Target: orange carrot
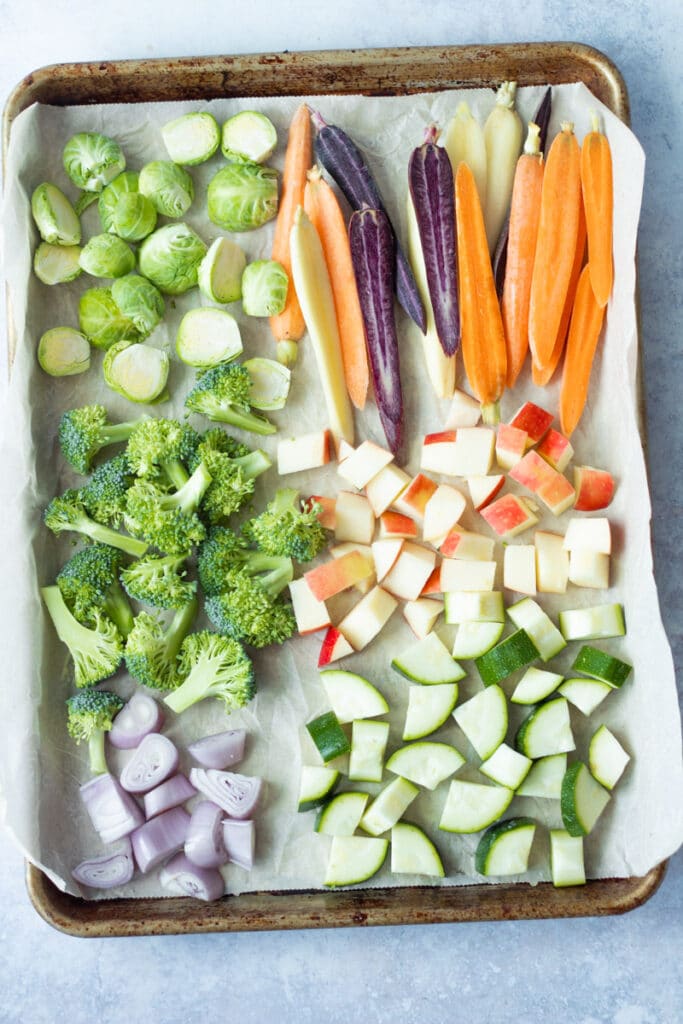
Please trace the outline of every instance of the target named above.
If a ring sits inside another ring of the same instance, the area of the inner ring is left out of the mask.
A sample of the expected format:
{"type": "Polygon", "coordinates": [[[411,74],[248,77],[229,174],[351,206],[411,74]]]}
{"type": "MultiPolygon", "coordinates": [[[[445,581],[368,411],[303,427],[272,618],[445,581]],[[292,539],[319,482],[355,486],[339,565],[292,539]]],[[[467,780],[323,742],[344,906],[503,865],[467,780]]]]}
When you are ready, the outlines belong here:
{"type": "Polygon", "coordinates": [[[271,257],[280,262],[289,275],[289,285],[285,307],[281,313],[270,318],[270,327],[278,345],[278,359],[286,364],[294,362],[296,358],[296,343],[303,335],[306,328],[292,278],[289,244],[290,234],[297,208],[303,205],[306,174],[312,163],[312,145],[310,112],[306,104],[301,104],[291,122],[282,179],[282,187],[271,257]]]}
{"type": "Polygon", "coordinates": [[[538,229],[544,168],[542,155],[540,151],[540,128],[532,122],[528,127],[528,133],[523,154],[519,157],[515,171],[510,212],[507,258],[501,308],[507,348],[507,387],[513,386],[522,368],[528,349],[529,302],[538,229]]]}
{"type": "Polygon", "coordinates": [[[571,123],[566,122],[552,143],[547,158],[543,181],[539,226],[531,287],[529,315],[529,342],[534,360],[542,367],[549,363],[557,338],[575,257],[581,197],[580,170],[580,150],[571,123]]]}
{"type": "Polygon", "coordinates": [[[304,195],[304,209],[317,230],[323,249],[332,287],[341,345],[345,380],[350,399],[356,408],[363,409],[366,401],[369,384],[369,368],[362,314],[353,267],[348,233],[340,205],[332,189],[323,179],[319,167],[309,170],[304,195]]]}
{"type": "Polygon", "coordinates": [[[481,204],[474,177],[468,165],[461,161],[456,174],[455,189],[456,201],[457,251],[461,310],[461,344],[465,369],[471,388],[481,404],[483,421],[494,425],[499,419],[498,402],[505,388],[507,361],[504,330],[492,270],[481,204]]]}
{"type": "Polygon", "coordinates": [[[607,304],[612,288],[613,278],[612,245],[613,197],[612,163],[610,145],[605,135],[600,132],[598,116],[594,112],[591,116],[592,130],[584,139],[581,151],[581,181],[586,218],[588,242],[588,256],[591,284],[596,300],[601,307],[607,304]]]}
{"type": "Polygon", "coordinates": [[[567,342],[560,394],[560,420],[562,432],[567,436],[571,435],[579,421],[586,403],[591,370],[605,314],[605,307],[600,307],[594,296],[590,279],[590,271],[588,263],[581,273],[576,292],[567,342]]]}

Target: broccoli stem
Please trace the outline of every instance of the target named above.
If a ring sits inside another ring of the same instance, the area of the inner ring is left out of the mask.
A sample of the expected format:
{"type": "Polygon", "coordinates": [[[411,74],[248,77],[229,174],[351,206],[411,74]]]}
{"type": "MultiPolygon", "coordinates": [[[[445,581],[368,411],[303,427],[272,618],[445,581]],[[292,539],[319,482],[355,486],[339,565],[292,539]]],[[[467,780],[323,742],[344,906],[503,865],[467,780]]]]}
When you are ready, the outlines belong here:
{"type": "Polygon", "coordinates": [[[231,424],[236,427],[261,435],[268,435],[276,432],[276,428],[266,417],[250,412],[240,411],[232,407],[228,408],[221,408],[216,415],[211,416],[210,418],[231,424]]]}
{"type": "Polygon", "coordinates": [[[99,729],[95,729],[91,734],[88,741],[90,767],[93,774],[102,774],[107,773],[108,769],[105,754],[105,735],[104,730],[99,729]]]}
{"type": "Polygon", "coordinates": [[[174,664],[183,642],[193,623],[198,609],[198,602],[196,594],[185,606],[177,611],[173,617],[166,633],[167,640],[166,642],[169,662],[174,664]]]}
{"type": "Polygon", "coordinates": [[[109,589],[104,607],[104,611],[117,627],[125,640],[133,627],[134,619],[132,610],[121,585],[116,580],[109,589]]]}
{"type": "Polygon", "coordinates": [[[231,460],[235,465],[241,468],[244,478],[249,479],[255,479],[272,466],[272,462],[264,452],[259,449],[256,449],[248,454],[231,460]]]}
{"type": "Polygon", "coordinates": [[[210,684],[206,677],[206,669],[195,667],[179,687],[164,698],[164,702],[174,713],[179,714],[204,698],[210,696],[210,684]]]}
{"type": "Polygon", "coordinates": [[[258,576],[258,581],[260,585],[273,600],[277,597],[292,580],[293,576],[293,567],[291,559],[286,559],[284,565],[282,557],[277,557],[278,565],[270,571],[263,575],[258,576]]]}
{"type": "Polygon", "coordinates": [[[164,462],[162,467],[171,482],[178,491],[183,488],[190,478],[188,473],[181,461],[177,459],[172,459],[164,462]]]}
{"type": "Polygon", "coordinates": [[[147,550],[148,546],[147,542],[124,535],[91,519],[84,515],[81,522],[75,529],[97,542],[107,544],[135,557],[141,557],[147,550]]]}
{"type": "MultiPolygon", "coordinates": [[[[133,430],[139,424],[140,420],[130,421],[117,424],[109,424],[101,430],[101,448],[112,444],[128,441],[133,430]]],[[[143,419],[148,419],[146,415],[143,419]]]]}
{"type": "Polygon", "coordinates": [[[205,493],[212,481],[211,477],[204,463],[200,463],[186,483],[177,491],[173,494],[162,498],[160,502],[162,508],[167,509],[179,508],[183,513],[192,513],[198,508],[205,493]]]}

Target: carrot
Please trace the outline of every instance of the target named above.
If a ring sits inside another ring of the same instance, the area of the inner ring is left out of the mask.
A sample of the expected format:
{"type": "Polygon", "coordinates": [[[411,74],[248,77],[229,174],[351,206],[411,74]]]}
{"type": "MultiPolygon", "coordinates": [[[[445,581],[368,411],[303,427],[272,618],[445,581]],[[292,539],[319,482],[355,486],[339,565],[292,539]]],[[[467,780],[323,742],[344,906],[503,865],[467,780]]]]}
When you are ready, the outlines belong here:
{"type": "Polygon", "coordinates": [[[312,145],[310,112],[306,104],[301,104],[291,122],[282,179],[282,187],[271,257],[282,264],[290,279],[285,307],[281,313],[270,318],[271,330],[278,344],[278,359],[287,365],[296,361],[296,344],[304,334],[305,325],[292,276],[290,252],[290,236],[297,208],[303,204],[306,174],[312,163],[312,145]]]}
{"type": "Polygon", "coordinates": [[[598,115],[591,113],[592,129],[584,139],[581,151],[581,181],[587,228],[588,246],[588,256],[591,284],[596,300],[600,306],[606,306],[612,289],[613,277],[612,249],[613,185],[611,152],[608,140],[600,130],[598,115]]]}
{"type": "Polygon", "coordinates": [[[333,292],[341,345],[345,380],[348,393],[356,409],[364,409],[369,385],[369,368],[362,314],[353,267],[348,233],[340,205],[332,189],[322,178],[320,168],[316,167],[309,171],[304,194],[304,209],[317,231],[322,244],[333,292]]]}
{"type": "Polygon", "coordinates": [[[540,366],[548,365],[557,338],[575,257],[581,197],[580,170],[580,150],[570,122],[566,122],[550,147],[544,173],[539,226],[531,287],[529,315],[529,343],[535,362],[540,366]]]}
{"type": "Polygon", "coordinates": [[[528,134],[523,153],[519,158],[516,166],[511,203],[507,258],[501,308],[507,348],[507,387],[513,386],[522,368],[528,349],[529,301],[538,229],[544,168],[542,155],[540,151],[540,128],[532,122],[528,125],[528,134]]]}
{"type": "Polygon", "coordinates": [[[590,277],[590,268],[588,263],[581,272],[574,302],[566,349],[560,394],[560,420],[562,432],[569,437],[580,420],[586,402],[591,370],[605,314],[605,307],[600,307],[593,293],[590,277]]]}
{"type": "Polygon", "coordinates": [[[455,188],[456,202],[457,249],[461,310],[461,344],[465,369],[471,388],[481,404],[484,423],[497,424],[499,417],[498,401],[505,388],[507,361],[505,338],[501,314],[495,288],[481,204],[474,177],[468,165],[461,161],[456,174],[455,188]]]}

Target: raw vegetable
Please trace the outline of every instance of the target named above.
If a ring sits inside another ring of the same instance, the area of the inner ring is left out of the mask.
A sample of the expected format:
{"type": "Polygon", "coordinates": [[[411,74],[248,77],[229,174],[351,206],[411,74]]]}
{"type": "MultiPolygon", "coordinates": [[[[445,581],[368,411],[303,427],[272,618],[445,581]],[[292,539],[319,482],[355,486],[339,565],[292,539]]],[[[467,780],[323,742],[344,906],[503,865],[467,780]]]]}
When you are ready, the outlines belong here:
{"type": "Polygon", "coordinates": [[[223,820],[223,839],[229,862],[233,863],[246,870],[251,870],[254,862],[255,844],[256,839],[254,822],[250,820],[234,820],[229,818],[223,820]]]}
{"type": "Polygon", "coordinates": [[[535,760],[521,785],[517,789],[517,795],[548,799],[560,799],[562,782],[567,766],[567,752],[540,757],[535,760]]]}
{"type": "Polygon", "coordinates": [[[170,362],[168,353],[145,344],[122,340],[112,345],[107,351],[103,363],[103,374],[105,383],[112,389],[134,403],[151,404],[168,400],[168,392],[165,390],[170,367],[170,362]]]}
{"type": "Polygon", "coordinates": [[[142,740],[120,774],[120,783],[127,792],[139,794],[148,792],[174,774],[178,766],[179,755],[177,749],[169,738],[159,733],[149,733],[142,740]]]}
{"type": "Polygon", "coordinates": [[[278,559],[281,567],[254,577],[245,570],[234,570],[226,575],[223,583],[225,590],[208,598],[205,603],[205,610],[210,620],[219,632],[254,647],[259,648],[275,643],[283,643],[292,636],[296,628],[296,621],[290,604],[278,598],[292,578],[292,562],[287,559],[278,559]]]}
{"type": "MultiPolygon", "coordinates": [[[[170,482],[176,490],[182,488],[189,478],[186,467],[195,456],[202,441],[200,435],[189,426],[173,419],[144,417],[132,426],[125,454],[131,473],[165,485],[170,482]]],[[[192,470],[197,467],[193,463],[192,470]]]]}
{"type": "Polygon", "coordinates": [[[183,317],[178,328],[175,345],[177,354],[181,361],[188,365],[201,369],[206,369],[224,362],[229,362],[241,355],[243,348],[239,326],[235,318],[226,311],[210,307],[191,308],[183,317]]]}
{"type": "Polygon", "coordinates": [[[207,538],[201,545],[198,552],[198,574],[201,585],[207,595],[212,596],[221,592],[235,573],[242,573],[261,579],[266,587],[282,584],[281,591],[293,578],[293,566],[289,557],[267,555],[249,548],[245,537],[235,534],[230,528],[217,526],[211,529],[207,538]]]}
{"type": "Polygon", "coordinates": [[[333,836],[331,843],[330,852],[324,882],[330,888],[361,883],[377,873],[385,860],[389,844],[388,839],[356,836],[333,836]]]}
{"type": "Polygon", "coordinates": [[[81,269],[95,277],[108,278],[117,278],[129,273],[135,268],[135,255],[126,242],[114,234],[104,233],[91,238],[82,249],[79,258],[81,269]]]}
{"type": "Polygon", "coordinates": [[[581,150],[581,180],[583,203],[586,219],[588,242],[588,257],[590,280],[595,299],[600,309],[606,306],[612,289],[613,277],[612,248],[613,190],[612,162],[610,145],[605,135],[601,132],[598,114],[591,112],[591,130],[584,138],[581,150]]]}
{"type": "Polygon", "coordinates": [[[530,853],[537,825],[531,818],[519,817],[497,823],[489,828],[480,840],[475,853],[475,867],[478,872],[486,876],[502,876],[523,874],[527,869],[530,853]]]}
{"type": "MultiPolygon", "coordinates": [[[[357,828],[363,815],[369,797],[368,793],[352,791],[341,793],[328,800],[320,809],[317,815],[314,830],[320,834],[336,836],[352,836],[357,828]]],[[[318,769],[322,771],[330,771],[330,769],[318,769]]]]}
{"type": "Polygon", "coordinates": [[[58,636],[68,648],[74,663],[75,683],[77,687],[89,687],[111,676],[119,666],[123,651],[122,638],[114,624],[104,616],[97,612],[92,613],[92,626],[82,625],[71,613],[58,587],[50,586],[41,589],[41,594],[58,636]]]}
{"type": "Polygon", "coordinates": [[[198,280],[198,268],[207,251],[206,245],[190,227],[184,223],[166,224],[154,232],[143,241],[138,254],[138,264],[140,273],[147,278],[162,292],[174,295],[180,294],[195,286],[198,280]]]}
{"type": "Polygon", "coordinates": [[[450,785],[438,827],[445,831],[466,834],[478,832],[489,826],[504,813],[514,797],[514,791],[501,786],[493,786],[467,781],[453,780],[450,785]]]}
{"type": "Polygon", "coordinates": [[[86,191],[99,192],[124,170],[126,165],[124,154],[116,141],[102,134],[94,132],[84,132],[74,135],[67,143],[63,152],[63,163],[65,171],[76,186],[86,191]]]}
{"type": "Polygon", "coordinates": [[[159,732],[163,723],[163,714],[159,703],[141,690],[136,690],[116,716],[109,732],[110,744],[118,749],[133,749],[137,747],[144,737],[150,733],[159,732]]]}
{"type": "Polygon", "coordinates": [[[298,812],[305,812],[325,803],[339,781],[340,774],[338,770],[329,767],[304,765],[301,770],[298,806],[298,812]]]}
{"type": "Polygon", "coordinates": [[[161,129],[162,138],[170,159],[177,164],[192,166],[205,162],[215,153],[220,144],[220,128],[212,114],[205,112],[193,112],[181,116],[163,125],[161,129]]]}
{"type": "Polygon", "coordinates": [[[261,778],[213,769],[192,768],[189,781],[201,792],[225,811],[229,817],[241,820],[248,819],[258,806],[263,790],[263,782],[261,778]]]}
{"type": "Polygon", "coordinates": [[[140,241],[153,232],[157,222],[157,212],[152,200],[140,192],[130,192],[121,195],[111,213],[111,224],[108,230],[117,236],[128,241],[140,241]]]}
{"type": "Polygon", "coordinates": [[[486,148],[487,172],[486,197],[483,208],[489,252],[494,252],[510,204],[515,170],[523,139],[523,128],[521,120],[514,108],[517,83],[512,81],[502,82],[497,92],[495,105],[488,117],[484,127],[484,136],[486,148]]]}
{"type": "Polygon", "coordinates": [[[185,606],[177,611],[169,624],[165,627],[157,616],[142,612],[136,617],[133,629],[127,638],[124,656],[127,669],[130,675],[146,686],[153,689],[169,689],[178,685],[178,675],[177,656],[183,641],[190,629],[197,613],[198,603],[195,596],[185,606]]]}
{"type": "Polygon", "coordinates": [[[585,884],[586,878],[584,865],[583,844],[583,838],[571,836],[566,830],[555,829],[549,831],[550,845],[550,860],[553,885],[558,888],[562,887],[585,884]]]}
{"type": "Polygon", "coordinates": [[[410,680],[418,683],[431,685],[457,682],[467,674],[454,659],[436,633],[431,632],[422,640],[399,652],[390,663],[393,669],[410,680]]]}
{"type": "Polygon", "coordinates": [[[90,344],[84,335],[72,328],[66,327],[57,327],[47,331],[41,336],[38,346],[37,358],[42,369],[51,376],[58,377],[80,374],[88,370],[90,365],[90,344]]]}
{"type": "Polygon", "coordinates": [[[612,686],[599,680],[580,677],[568,679],[558,688],[558,692],[568,700],[571,704],[579,709],[584,715],[589,716],[613,690],[612,686]]]}
{"type": "Polygon", "coordinates": [[[504,740],[508,725],[508,709],[504,691],[496,684],[492,684],[472,697],[453,712],[453,717],[472,745],[480,758],[485,759],[491,756],[504,740]]]}
{"type": "Polygon", "coordinates": [[[96,776],[80,787],[80,796],[93,826],[98,833],[103,843],[111,843],[128,835],[144,822],[144,815],[133,797],[122,789],[117,779],[107,772],[96,776]]]}
{"type": "Polygon", "coordinates": [[[227,712],[245,706],[254,695],[255,690],[253,665],[240,644],[236,641],[216,634],[208,630],[192,634],[183,641],[178,657],[178,676],[183,682],[164,698],[165,704],[178,714],[199,701],[211,697],[221,700],[227,712]]]}
{"type": "Polygon", "coordinates": [[[218,171],[210,181],[207,191],[207,207],[210,220],[219,227],[230,232],[241,232],[257,228],[276,217],[278,206],[278,173],[275,169],[254,164],[229,164],[218,171]]]}
{"type": "Polygon", "coordinates": [[[145,793],[143,802],[145,811],[145,815],[148,820],[184,803],[196,795],[196,791],[183,773],[178,773],[165,780],[153,789],[145,793]]]}
{"type": "Polygon", "coordinates": [[[587,398],[591,370],[605,315],[605,308],[598,305],[590,281],[590,265],[586,264],[580,275],[575,296],[567,341],[560,394],[560,419],[562,432],[569,437],[580,421],[587,398]]]}
{"type": "Polygon", "coordinates": [[[290,557],[299,562],[307,562],[314,558],[327,544],[327,533],[319,522],[317,506],[304,510],[297,491],[291,488],[284,488],[278,490],[263,512],[246,523],[242,529],[242,536],[257,545],[266,555],[290,557]]]}
{"type": "Polygon", "coordinates": [[[137,172],[121,172],[105,187],[97,198],[98,202],[98,212],[103,231],[112,231],[113,223],[113,214],[122,196],[131,193],[137,193],[139,176],[137,172]]]}
{"type": "Polygon", "coordinates": [[[288,397],[291,380],[291,372],[289,368],[280,363],[273,360],[260,357],[255,357],[244,362],[243,366],[249,373],[251,380],[250,400],[252,407],[263,411],[278,410],[284,408],[288,397]]]}
{"type": "Polygon", "coordinates": [[[384,756],[389,736],[389,724],[385,722],[366,721],[358,719],[353,721],[352,728],[351,748],[349,757],[348,778],[353,781],[382,782],[384,756]]]}
{"type": "Polygon", "coordinates": [[[632,666],[613,656],[593,647],[586,645],[581,648],[572,665],[572,669],[582,672],[615,688],[621,687],[632,671],[632,666]]]}
{"type": "Polygon", "coordinates": [[[507,613],[517,627],[525,631],[539,652],[541,659],[546,662],[566,646],[566,641],[560,632],[538,603],[530,598],[526,598],[508,607],[507,613]]]}
{"type": "Polygon", "coordinates": [[[185,405],[190,411],[201,413],[211,420],[227,423],[245,430],[264,435],[274,433],[277,428],[265,417],[252,411],[250,404],[251,377],[243,365],[222,363],[210,369],[199,377],[194,387],[186,397],[185,405]]]}
{"type": "Polygon", "coordinates": [[[106,889],[113,888],[124,885],[131,881],[135,868],[130,841],[126,839],[120,849],[81,862],[71,873],[73,878],[80,884],[89,888],[106,889]]]}
{"type": "Polygon", "coordinates": [[[156,608],[169,609],[178,609],[184,607],[193,596],[196,590],[196,581],[185,579],[186,574],[185,569],[186,553],[178,555],[156,556],[149,555],[135,561],[121,572],[121,582],[128,595],[138,601],[156,608]]]}
{"type": "Polygon", "coordinates": [[[603,724],[596,730],[589,743],[588,758],[590,770],[593,777],[607,789],[612,790],[621,777],[631,758],[626,752],[612,732],[603,724]]]}
{"type": "Polygon", "coordinates": [[[338,719],[333,711],[327,711],[306,724],[306,728],[318,751],[322,760],[326,764],[342,754],[348,753],[352,748],[348,738],[342,729],[338,719]]]}
{"type": "Polygon", "coordinates": [[[392,828],[402,816],[407,808],[419,794],[419,789],[411,782],[399,776],[391,782],[377,795],[363,815],[359,826],[373,836],[378,836],[392,828]]]}
{"type": "Polygon", "coordinates": [[[386,763],[387,770],[396,774],[430,790],[434,790],[443,780],[451,776],[465,763],[465,759],[457,749],[449,744],[433,742],[417,742],[401,748],[392,754],[386,763]]]}
{"type": "Polygon", "coordinates": [[[79,261],[81,249],[76,245],[63,245],[41,242],[34,253],[33,268],[36,275],[45,285],[52,285],[69,282],[78,277],[82,271],[79,261]]]}
{"type": "Polygon", "coordinates": [[[486,203],[487,180],[487,168],[486,145],[483,131],[478,121],[471,113],[466,100],[458,104],[454,115],[447,124],[443,132],[442,143],[450,159],[454,179],[461,162],[466,162],[474,176],[482,208],[486,203]]]}
{"type": "Polygon", "coordinates": [[[515,740],[518,750],[528,757],[534,759],[575,750],[575,743],[571,728],[568,702],[563,697],[557,697],[537,706],[520,725],[515,740]]]}
{"type": "Polygon", "coordinates": [[[43,183],[34,190],[31,200],[32,215],[42,239],[47,243],[68,246],[77,246],[81,240],[81,228],[79,218],[70,202],[57,186],[47,183],[43,183]]]}
{"type": "Polygon", "coordinates": [[[259,260],[248,264],[243,273],[241,283],[243,312],[247,315],[259,317],[276,316],[282,312],[285,307],[289,281],[287,272],[277,260],[259,260]]]}
{"type": "Polygon", "coordinates": [[[55,534],[71,531],[82,534],[97,542],[108,544],[134,556],[142,556],[147,549],[147,543],[135,538],[126,536],[92,520],[87,514],[79,491],[71,489],[53,498],[47,507],[44,514],[45,525],[55,534]]]}
{"type": "Polygon", "coordinates": [[[130,836],[136,863],[143,874],[151,871],[183,848],[189,826],[190,816],[183,808],[175,807],[140,826],[130,836]]]}
{"type": "Polygon", "coordinates": [[[129,634],[133,624],[133,614],[128,601],[121,587],[118,575],[122,560],[121,550],[96,542],[84,548],[71,557],[57,575],[56,582],[65,600],[77,619],[87,625],[96,611],[104,615],[114,623],[124,638],[129,634]]]}
{"type": "Polygon", "coordinates": [[[158,213],[168,217],[178,218],[184,215],[191,205],[194,198],[194,183],[188,172],[173,162],[158,160],[146,164],[139,173],[138,186],[139,192],[150,199],[158,213]]]}
{"type": "Polygon", "coordinates": [[[391,830],[391,873],[400,873],[417,874],[435,877],[444,877],[445,873],[441,859],[435,846],[422,830],[414,825],[399,821],[391,830]]]}
{"type": "Polygon", "coordinates": [[[67,727],[68,732],[77,742],[86,741],[89,747],[89,762],[91,771],[95,774],[107,773],[104,745],[105,733],[112,728],[113,719],[123,706],[124,702],[117,694],[88,687],[66,701],[68,714],[67,727]]]}
{"type": "Polygon", "coordinates": [[[484,760],[480,766],[480,771],[493,781],[516,791],[524,780],[532,766],[532,762],[530,758],[517,752],[505,743],[501,743],[491,756],[484,760]]]}
{"type": "Polygon", "coordinates": [[[268,117],[257,111],[241,111],[230,118],[223,124],[221,142],[222,153],[228,161],[239,163],[264,163],[272,154],[277,144],[277,134],[274,126],[268,117]]]}
{"type": "Polygon", "coordinates": [[[524,629],[519,629],[482,655],[477,658],[475,662],[480,676],[486,686],[500,682],[517,670],[535,660],[539,657],[539,653],[533,642],[524,629]]]}
{"type": "Polygon", "coordinates": [[[242,729],[236,729],[206,736],[189,744],[187,748],[188,754],[203,767],[223,770],[237,764],[243,759],[246,741],[246,731],[242,729]]]}
{"type": "Polygon", "coordinates": [[[119,341],[135,342],[143,339],[132,321],[122,313],[113,298],[112,288],[98,287],[87,290],[82,295],[79,302],[79,322],[80,330],[96,348],[106,350],[119,341]]]}
{"type": "Polygon", "coordinates": [[[200,463],[186,483],[178,490],[170,495],[148,480],[138,480],[128,491],[126,497],[126,524],[135,535],[141,536],[167,554],[179,554],[187,552],[192,546],[201,542],[206,537],[206,530],[197,513],[200,503],[212,480],[204,464],[200,463]]]}
{"type": "Polygon", "coordinates": [[[182,853],[177,853],[164,867],[158,876],[162,886],[179,894],[188,896],[208,902],[220,899],[224,894],[224,882],[219,870],[203,868],[196,866],[182,853]]]}
{"type": "Polygon", "coordinates": [[[162,320],[165,310],[165,304],[161,292],[149,281],[140,275],[131,273],[118,278],[111,286],[111,297],[123,316],[132,322],[136,330],[142,338],[147,337],[162,320]]]}
{"type": "Polygon", "coordinates": [[[624,619],[623,606],[617,603],[574,609],[565,609],[559,613],[560,628],[566,640],[597,639],[625,635],[626,631],[624,619]]]}
{"type": "Polygon", "coordinates": [[[206,868],[213,868],[221,866],[227,862],[227,853],[224,846],[222,824],[224,812],[218,805],[208,801],[202,801],[195,806],[192,812],[184,847],[185,855],[195,866],[206,868]]]}
{"type": "Polygon", "coordinates": [[[251,451],[247,446],[237,442],[218,427],[206,433],[189,463],[193,469],[202,462],[211,477],[211,482],[202,499],[201,512],[211,524],[221,523],[246,503],[254,493],[257,478],[271,467],[271,461],[264,451],[258,449],[251,451]]]}
{"type": "Polygon", "coordinates": [[[246,264],[246,256],[238,244],[227,237],[218,237],[211,245],[198,268],[198,285],[201,292],[212,302],[229,303],[240,299],[242,277],[246,264]]]}
{"type": "Polygon", "coordinates": [[[430,734],[435,731],[447,721],[455,706],[458,695],[458,684],[439,684],[432,686],[410,686],[408,693],[408,703],[402,739],[406,741],[419,739],[430,734]]]}
{"type": "Polygon", "coordinates": [[[589,834],[610,800],[610,795],[593,777],[584,763],[578,761],[569,766],[563,780],[560,802],[560,808],[565,829],[572,836],[581,836],[589,834]]]}
{"type": "Polygon", "coordinates": [[[80,497],[86,511],[96,522],[119,528],[124,519],[126,508],[126,493],[134,480],[125,453],[121,452],[96,468],[88,481],[80,490],[80,497]]]}

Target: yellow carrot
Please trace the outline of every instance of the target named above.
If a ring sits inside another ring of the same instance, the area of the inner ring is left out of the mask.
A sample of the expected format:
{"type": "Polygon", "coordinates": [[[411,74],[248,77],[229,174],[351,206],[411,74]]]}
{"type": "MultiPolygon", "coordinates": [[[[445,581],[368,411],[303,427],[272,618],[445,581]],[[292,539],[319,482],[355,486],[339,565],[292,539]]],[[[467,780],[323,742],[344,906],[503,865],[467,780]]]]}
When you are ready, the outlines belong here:
{"type": "Polygon", "coordinates": [[[600,132],[598,116],[592,113],[592,130],[584,139],[581,151],[581,182],[586,220],[588,244],[588,261],[590,269],[590,280],[596,300],[601,307],[607,305],[613,282],[612,241],[613,211],[613,183],[611,150],[606,136],[600,132]]]}

